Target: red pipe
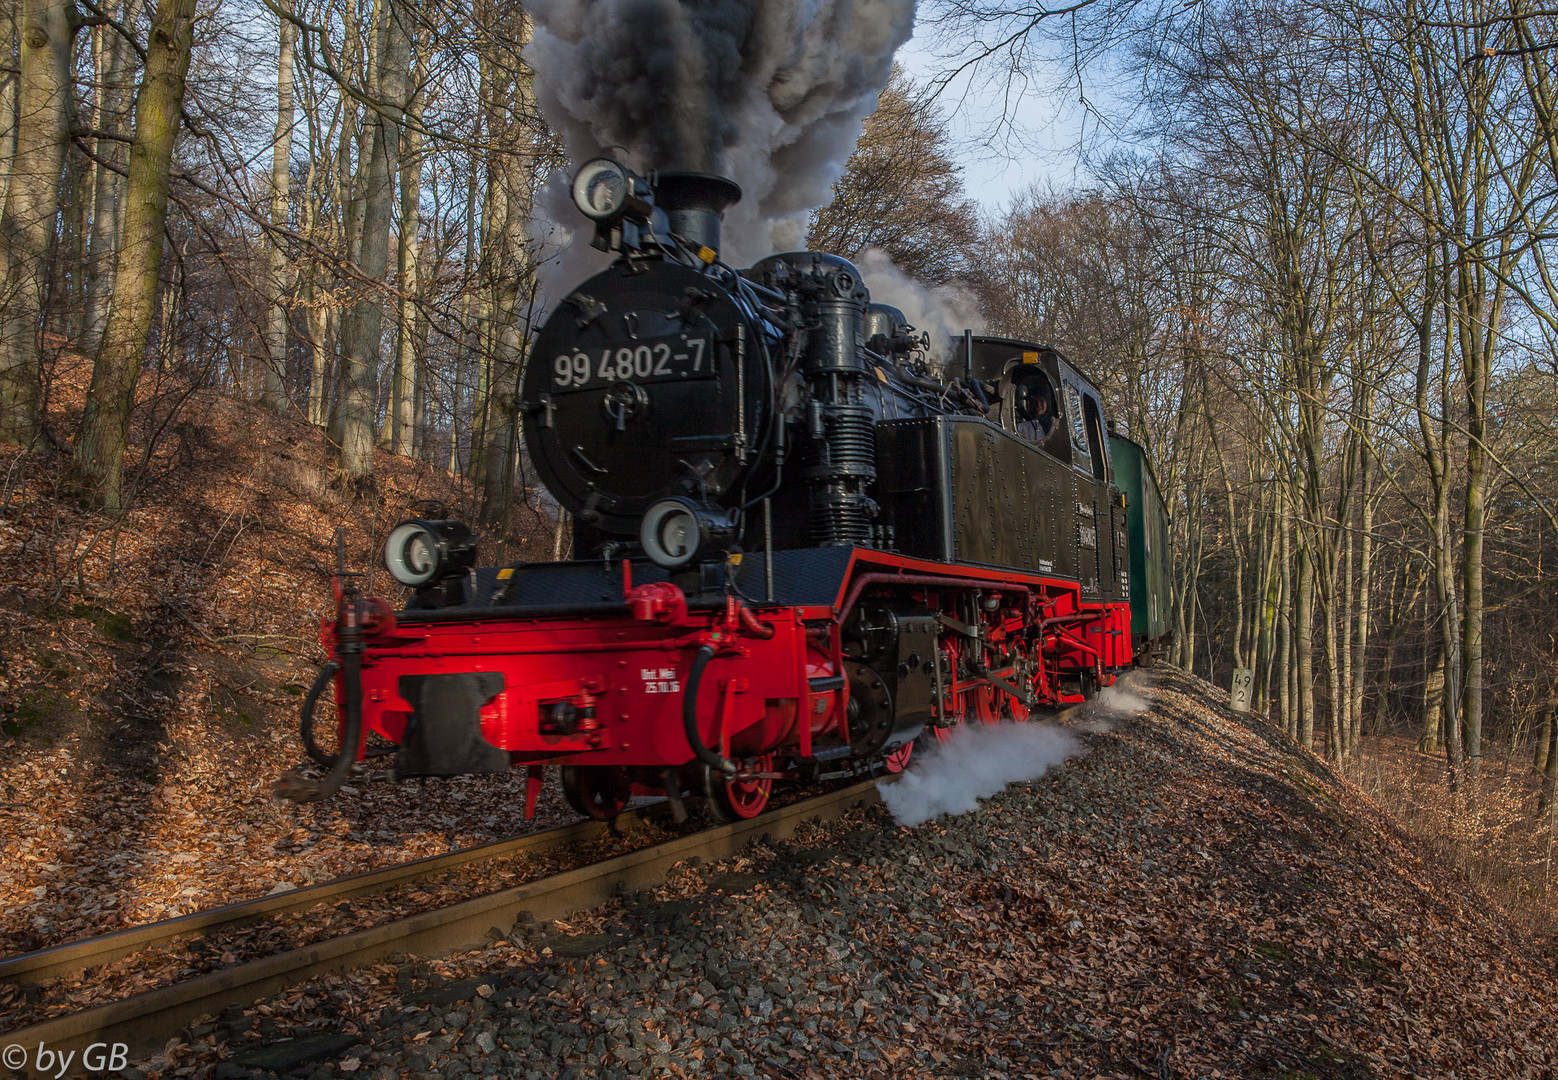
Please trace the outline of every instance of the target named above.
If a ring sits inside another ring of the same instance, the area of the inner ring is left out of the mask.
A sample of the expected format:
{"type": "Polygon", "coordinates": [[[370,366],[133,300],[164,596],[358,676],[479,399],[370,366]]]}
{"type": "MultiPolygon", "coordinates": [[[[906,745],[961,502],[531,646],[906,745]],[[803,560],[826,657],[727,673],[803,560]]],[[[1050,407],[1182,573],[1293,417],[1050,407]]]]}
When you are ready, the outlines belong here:
{"type": "Polygon", "coordinates": [[[738,607],[740,624],[749,634],[760,639],[769,639],[774,636],[775,628],[773,624],[761,622],[748,607],[743,604],[738,607]]]}
{"type": "Polygon", "coordinates": [[[1017,592],[1031,598],[1032,592],[1027,586],[1011,583],[994,582],[976,579],[917,574],[905,574],[874,572],[861,575],[855,582],[838,611],[840,621],[851,610],[866,586],[878,583],[893,583],[935,586],[958,586],[988,589],[994,591],[1017,592]]]}

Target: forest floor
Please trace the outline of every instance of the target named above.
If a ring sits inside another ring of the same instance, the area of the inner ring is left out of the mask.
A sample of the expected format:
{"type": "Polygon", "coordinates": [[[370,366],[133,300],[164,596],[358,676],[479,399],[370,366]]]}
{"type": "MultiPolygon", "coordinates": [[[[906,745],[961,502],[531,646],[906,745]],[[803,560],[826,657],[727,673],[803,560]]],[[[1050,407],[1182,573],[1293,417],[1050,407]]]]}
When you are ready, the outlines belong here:
{"type": "MultiPolygon", "coordinates": [[[[271,781],[304,760],[297,737],[297,706],[326,656],[318,640],[319,620],[330,612],[336,529],[341,526],[350,569],[366,571],[365,587],[398,601],[400,590],[381,569],[380,546],[395,521],[469,509],[470,488],[441,470],[380,452],[375,490],[353,501],[332,487],[323,436],[307,423],[270,416],[209,391],[153,386],[149,375],[135,438],[155,450],[127,470],[138,490],[135,510],[117,518],[89,512],[63,492],[62,458],[24,458],[0,444],[0,829],[7,857],[0,866],[0,955],[15,953],[522,832],[523,781],[508,774],[397,787],[380,771],[345,797],[304,808],[272,798],[271,781]]],[[[549,792],[534,827],[574,818],[549,792]]],[[[550,556],[550,530],[526,541],[521,554],[550,556]]],[[[70,386],[51,422],[70,430],[70,386]]]]}
{"type": "Polygon", "coordinates": [[[1523,929],[1558,952],[1558,835],[1551,812],[1539,809],[1543,778],[1531,765],[1529,748],[1518,754],[1505,747],[1489,747],[1475,784],[1452,790],[1443,752],[1421,752],[1413,739],[1397,736],[1365,737],[1357,755],[1342,766],[1346,776],[1386,808],[1413,835],[1419,837],[1508,913],[1523,929]]]}

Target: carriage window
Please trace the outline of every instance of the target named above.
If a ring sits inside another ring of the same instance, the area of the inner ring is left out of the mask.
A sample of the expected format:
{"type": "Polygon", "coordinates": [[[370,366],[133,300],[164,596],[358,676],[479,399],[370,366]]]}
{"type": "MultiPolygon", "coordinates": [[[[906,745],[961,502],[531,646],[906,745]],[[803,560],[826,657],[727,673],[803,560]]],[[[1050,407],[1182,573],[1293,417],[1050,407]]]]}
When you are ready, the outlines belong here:
{"type": "Polygon", "coordinates": [[[1064,385],[1065,392],[1068,426],[1073,447],[1077,454],[1087,455],[1089,450],[1081,398],[1078,388],[1067,381],[1064,385]]]}
{"type": "Polygon", "coordinates": [[[1101,484],[1107,481],[1105,445],[1102,436],[1102,425],[1098,404],[1095,398],[1090,396],[1085,399],[1085,412],[1086,432],[1092,463],[1092,470],[1095,481],[1101,484]]]}

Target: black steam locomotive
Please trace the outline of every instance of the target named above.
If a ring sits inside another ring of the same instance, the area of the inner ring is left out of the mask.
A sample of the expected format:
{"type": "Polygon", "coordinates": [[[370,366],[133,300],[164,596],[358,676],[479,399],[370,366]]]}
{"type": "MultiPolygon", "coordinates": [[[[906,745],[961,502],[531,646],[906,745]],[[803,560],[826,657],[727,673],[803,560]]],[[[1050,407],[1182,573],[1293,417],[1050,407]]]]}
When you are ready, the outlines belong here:
{"type": "Polygon", "coordinates": [[[1162,503],[1133,443],[1109,438],[1098,390],[1053,348],[965,332],[944,371],[899,310],[875,302],[850,262],[818,251],[777,254],[741,271],[719,260],[721,215],[741,194],[729,179],[679,171],[643,177],[604,157],[578,171],[573,198],[615,263],[565,296],[537,336],[521,385],[526,447],[549,492],[574,516],[573,560],[472,569],[470,534],[453,522],[407,522],[392,533],[385,557],[394,576],[414,591],[404,610],[348,596],[327,636],[339,658],[321,679],[336,678],[343,743],[360,751],[370,731],[395,742],[400,775],[437,775],[527,766],[532,806],[548,765],[559,765],[565,793],[582,813],[609,818],[634,794],[698,795],[722,818],[759,813],[776,781],[874,767],[903,768],[917,740],[942,738],[959,723],[988,722],[1083,699],[1164,636],[1162,503]],[[1116,486],[1112,459],[1133,454],[1130,491],[1116,486]]]}

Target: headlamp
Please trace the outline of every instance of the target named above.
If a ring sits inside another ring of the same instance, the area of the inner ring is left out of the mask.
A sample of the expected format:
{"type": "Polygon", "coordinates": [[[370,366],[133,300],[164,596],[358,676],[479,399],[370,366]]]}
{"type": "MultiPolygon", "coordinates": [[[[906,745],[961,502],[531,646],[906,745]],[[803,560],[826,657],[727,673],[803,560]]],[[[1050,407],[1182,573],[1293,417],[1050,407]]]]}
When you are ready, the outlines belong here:
{"type": "Polygon", "coordinates": [[[392,577],[402,585],[421,589],[447,578],[463,574],[474,564],[477,551],[477,538],[463,522],[450,520],[410,520],[397,525],[390,533],[385,546],[385,563],[392,577]]]}
{"type": "Polygon", "coordinates": [[[735,530],[728,514],[721,509],[683,497],[672,497],[653,504],[642,521],[639,540],[647,556],[657,565],[669,571],[689,565],[704,554],[721,551],[733,541],[735,530]]]}
{"type": "Polygon", "coordinates": [[[572,196],[576,206],[583,215],[597,222],[609,222],[624,215],[642,202],[636,190],[637,178],[626,167],[616,160],[602,157],[586,162],[575,176],[572,187],[572,196]]]}

